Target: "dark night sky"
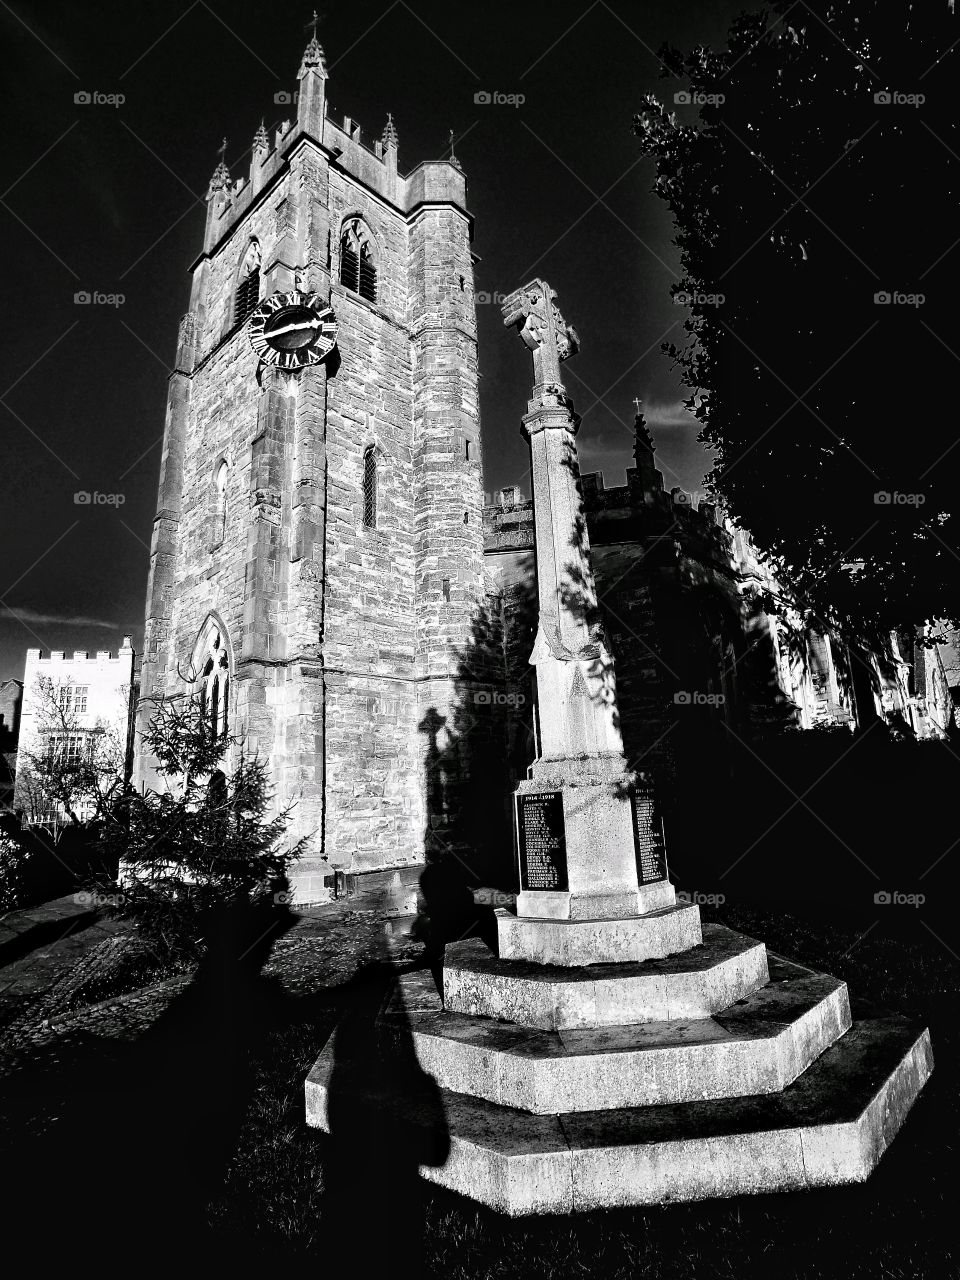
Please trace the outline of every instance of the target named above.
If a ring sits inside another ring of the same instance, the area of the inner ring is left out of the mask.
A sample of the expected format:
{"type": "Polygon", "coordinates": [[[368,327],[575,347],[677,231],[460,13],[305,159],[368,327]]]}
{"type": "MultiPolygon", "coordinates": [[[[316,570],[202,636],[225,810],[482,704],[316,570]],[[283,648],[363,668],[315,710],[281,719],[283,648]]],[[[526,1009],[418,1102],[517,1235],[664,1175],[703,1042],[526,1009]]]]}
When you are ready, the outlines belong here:
{"type": "MultiPolygon", "coordinates": [[[[310,6],[194,0],[145,4],[16,0],[0,9],[5,55],[4,130],[8,160],[2,200],[7,286],[0,393],[4,495],[0,519],[0,677],[21,676],[25,648],[115,649],[127,630],[139,650],[169,364],[190,287],[186,269],[200,250],[206,186],[224,134],[234,177],[246,172],[252,136],[262,114],[272,127],[291,110],[274,105],[275,92],[294,89],[310,6]],[[122,306],[74,304],[79,290],[125,295],[122,306]],[[78,506],[77,490],[123,495],[123,505],[78,506]],[[74,103],[76,92],[126,95],[122,105],[74,103]]],[[[476,223],[477,289],[503,293],[540,274],[558,290],[562,312],[580,331],[583,352],[565,367],[565,379],[584,418],[580,436],[582,470],[603,469],[609,485],[621,483],[630,458],[634,395],[643,398],[667,486],[699,487],[707,460],[660,342],[680,335],[685,312],[669,300],[677,266],[670,216],[651,191],[652,161],[640,158],[630,123],[645,91],[671,96],[680,85],[660,78],[656,51],[664,40],[682,47],[721,41],[740,0],[671,0],[462,4],[386,0],[335,7],[321,14],[320,36],[329,62],[331,114],[359,119],[368,137],[378,137],[389,109],[399,129],[401,172],[443,154],[453,129],[476,223]],[[522,107],[474,104],[477,90],[526,95],[522,107]]],[[[519,422],[529,392],[530,364],[515,334],[503,329],[497,305],[478,307],[486,490],[529,481],[519,422]]]]}

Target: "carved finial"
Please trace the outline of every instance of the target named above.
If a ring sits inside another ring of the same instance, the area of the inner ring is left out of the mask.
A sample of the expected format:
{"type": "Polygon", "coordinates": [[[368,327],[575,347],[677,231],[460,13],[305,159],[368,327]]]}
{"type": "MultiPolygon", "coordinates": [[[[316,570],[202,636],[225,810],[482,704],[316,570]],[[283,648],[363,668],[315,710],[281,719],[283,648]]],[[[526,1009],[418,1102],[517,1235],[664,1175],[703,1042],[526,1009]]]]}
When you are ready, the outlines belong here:
{"type": "Polygon", "coordinates": [[[384,151],[389,148],[398,149],[398,136],[395,124],[393,120],[392,114],[388,112],[387,121],[382,134],[381,140],[384,151]]]}
{"type": "Polygon", "coordinates": [[[452,129],[448,131],[449,150],[448,161],[456,165],[460,165],[455,153],[455,135],[452,129]]]}
{"type": "Polygon", "coordinates": [[[268,133],[265,127],[265,123],[262,118],[254,137],[253,146],[253,151],[269,150],[269,138],[268,133]]]}
{"type": "Polygon", "coordinates": [[[310,38],[304,52],[298,75],[299,80],[310,70],[316,70],[322,77],[327,78],[327,71],[324,53],[316,34],[319,20],[318,13],[314,10],[312,18],[305,28],[311,32],[310,38]]]}
{"type": "Polygon", "coordinates": [[[224,137],[218,151],[220,158],[219,162],[211,178],[208,193],[208,199],[214,193],[227,187],[231,179],[230,173],[225,161],[225,155],[228,144],[227,139],[224,137]]]}

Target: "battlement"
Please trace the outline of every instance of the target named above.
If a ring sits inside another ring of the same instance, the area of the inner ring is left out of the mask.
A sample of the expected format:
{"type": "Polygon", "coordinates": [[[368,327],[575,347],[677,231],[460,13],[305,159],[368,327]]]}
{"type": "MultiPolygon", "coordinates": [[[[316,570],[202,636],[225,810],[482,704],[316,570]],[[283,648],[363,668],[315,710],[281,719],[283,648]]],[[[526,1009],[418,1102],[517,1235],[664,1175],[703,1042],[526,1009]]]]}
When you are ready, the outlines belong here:
{"type": "Polygon", "coordinates": [[[92,666],[101,666],[106,663],[129,663],[133,656],[134,652],[130,636],[124,636],[123,641],[115,657],[110,650],[97,651],[93,658],[88,651],[75,651],[68,657],[66,651],[58,651],[52,650],[45,656],[40,648],[28,648],[26,652],[26,667],[49,665],[54,666],[72,665],[78,663],[88,663],[92,666]]]}
{"type": "MultiPolygon", "coordinates": [[[[584,505],[590,525],[591,538],[601,541],[616,541],[618,522],[623,522],[623,536],[631,541],[644,533],[659,534],[665,521],[689,539],[696,536],[738,561],[755,561],[756,556],[748,534],[735,529],[716,505],[702,500],[695,506],[693,496],[677,487],[668,492],[660,488],[644,488],[637,468],[627,468],[625,485],[606,488],[602,472],[586,473],[581,478],[584,505]]],[[[498,491],[493,502],[483,508],[485,552],[511,549],[532,549],[534,544],[534,517],[532,501],[525,499],[518,486],[509,486],[498,491]]]]}
{"type": "MultiPolygon", "coordinates": [[[[466,186],[464,173],[456,159],[422,161],[405,175],[398,173],[396,133],[391,121],[382,138],[372,139],[365,135],[359,122],[345,114],[339,122],[329,114],[329,103],[324,99],[317,137],[299,120],[284,119],[261,148],[253,147],[249,173],[234,180],[225,178],[219,190],[219,200],[213,212],[211,247],[224,239],[282,174],[294,149],[307,138],[319,143],[333,164],[407,216],[425,203],[452,203],[466,212],[466,186]]],[[[297,101],[299,95],[290,95],[291,101],[297,101]]]]}

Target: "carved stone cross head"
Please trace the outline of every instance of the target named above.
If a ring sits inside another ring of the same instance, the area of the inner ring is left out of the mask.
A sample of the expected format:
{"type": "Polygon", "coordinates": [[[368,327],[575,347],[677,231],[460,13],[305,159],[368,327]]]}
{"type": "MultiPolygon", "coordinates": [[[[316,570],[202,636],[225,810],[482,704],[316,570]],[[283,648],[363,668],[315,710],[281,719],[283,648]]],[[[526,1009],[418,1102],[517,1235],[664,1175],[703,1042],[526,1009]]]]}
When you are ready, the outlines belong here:
{"type": "Polygon", "coordinates": [[[505,326],[516,326],[524,342],[534,355],[536,379],[538,383],[559,382],[559,363],[576,354],[580,345],[577,331],[563,319],[556,302],[556,292],[542,280],[536,279],[507,296],[501,308],[505,326]]]}

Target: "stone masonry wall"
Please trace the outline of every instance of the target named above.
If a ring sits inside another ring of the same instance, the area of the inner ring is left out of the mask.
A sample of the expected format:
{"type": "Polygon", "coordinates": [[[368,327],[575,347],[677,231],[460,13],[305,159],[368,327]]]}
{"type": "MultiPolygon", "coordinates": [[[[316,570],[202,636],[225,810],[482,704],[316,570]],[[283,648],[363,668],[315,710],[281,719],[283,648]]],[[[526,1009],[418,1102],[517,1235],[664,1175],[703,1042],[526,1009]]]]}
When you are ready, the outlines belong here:
{"type": "MultiPolygon", "coordinates": [[[[312,835],[314,856],[300,871],[300,898],[322,897],[334,870],[354,872],[422,863],[428,820],[425,709],[437,706],[450,716],[460,696],[461,656],[471,646],[474,619],[482,600],[482,510],[473,281],[461,171],[446,162],[422,165],[404,180],[396,174],[396,148],[361,146],[355,124],[323,121],[324,141],[341,153],[337,165],[294,126],[282,126],[270,150],[252,163],[251,180],[211,187],[204,255],[195,264],[190,310],[183,324],[170,393],[148,594],[144,694],[183,692],[199,633],[211,613],[226,634],[232,662],[231,729],[268,760],[279,807],[294,805],[291,835],[312,835]],[[338,352],[327,365],[292,376],[259,369],[244,328],[233,327],[233,292],[252,236],[261,244],[262,296],[297,285],[329,296],[339,322],[338,352]],[[377,302],[369,302],[338,284],[339,238],[344,220],[361,217],[376,245],[377,302]],[[364,450],[376,449],[378,480],[376,528],[363,527],[362,476],[364,450]],[[215,476],[226,462],[226,523],[217,508],[215,476]]],[[[149,760],[139,760],[138,781],[150,780],[149,760]]]]}

